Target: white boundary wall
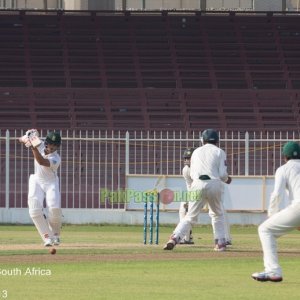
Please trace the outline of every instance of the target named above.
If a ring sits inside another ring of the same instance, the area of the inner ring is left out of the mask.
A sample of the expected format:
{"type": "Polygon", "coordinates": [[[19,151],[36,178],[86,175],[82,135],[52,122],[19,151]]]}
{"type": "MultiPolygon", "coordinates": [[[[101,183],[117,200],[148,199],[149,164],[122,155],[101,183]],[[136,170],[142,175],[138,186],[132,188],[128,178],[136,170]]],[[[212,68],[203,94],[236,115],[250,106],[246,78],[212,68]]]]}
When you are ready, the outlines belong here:
{"type": "MultiPolygon", "coordinates": [[[[262,212],[266,210],[268,206],[268,201],[274,185],[274,177],[268,176],[233,176],[232,184],[228,185],[224,184],[224,188],[223,199],[225,208],[229,211],[236,212],[243,211],[258,212],[262,212]]],[[[140,199],[139,194],[142,192],[153,189],[160,178],[162,178],[159,189],[168,188],[175,192],[178,196],[172,204],[162,206],[161,210],[178,210],[180,197],[186,190],[185,182],[182,176],[172,176],[138,175],[127,175],[127,194],[132,197],[126,200],[128,201],[127,208],[129,210],[143,209],[143,203],[140,203],[140,199]],[[133,197],[135,193],[138,197],[133,197]]],[[[288,202],[285,198],[283,202],[288,202]]],[[[286,203],[282,203],[282,205],[286,205],[286,203]]]]}
{"type": "MultiPolygon", "coordinates": [[[[266,210],[274,179],[273,177],[258,176],[248,177],[233,177],[232,184],[228,185],[228,190],[229,194],[225,192],[224,203],[228,213],[230,224],[248,225],[259,225],[266,217],[266,210]]],[[[64,223],[81,224],[97,223],[141,225],[143,222],[143,203],[136,203],[134,196],[129,199],[125,199],[126,203],[126,209],[103,210],[101,209],[63,209],[64,223]]],[[[0,217],[1,223],[27,224],[31,223],[27,209],[23,208],[11,208],[7,209],[3,208],[0,211],[0,217]]],[[[160,176],[155,176],[129,175],[127,178],[127,190],[141,192],[152,189],[160,176]]],[[[178,221],[178,212],[179,202],[168,205],[161,205],[160,210],[160,224],[176,224],[178,221]]],[[[185,190],[185,183],[181,176],[165,176],[165,186],[175,191],[179,189],[185,190]]],[[[199,215],[198,224],[210,224],[210,219],[207,213],[203,212],[199,215]]],[[[283,208],[288,202],[285,199],[285,203],[281,203],[283,208]]]]}
{"type": "MultiPolygon", "coordinates": [[[[116,210],[106,211],[98,209],[64,209],[63,212],[64,217],[63,222],[67,224],[113,224],[136,225],[143,225],[143,211],[130,211],[116,210]]],[[[0,208],[0,215],[1,223],[6,224],[33,224],[29,217],[28,210],[24,208],[8,209],[0,208]]],[[[229,212],[228,217],[230,224],[247,225],[258,225],[266,219],[266,213],[260,212],[229,212]]],[[[160,224],[177,224],[179,219],[178,212],[173,211],[171,212],[160,211],[160,224]]],[[[199,224],[210,224],[210,219],[207,213],[202,212],[199,216],[198,221],[199,224]]]]}

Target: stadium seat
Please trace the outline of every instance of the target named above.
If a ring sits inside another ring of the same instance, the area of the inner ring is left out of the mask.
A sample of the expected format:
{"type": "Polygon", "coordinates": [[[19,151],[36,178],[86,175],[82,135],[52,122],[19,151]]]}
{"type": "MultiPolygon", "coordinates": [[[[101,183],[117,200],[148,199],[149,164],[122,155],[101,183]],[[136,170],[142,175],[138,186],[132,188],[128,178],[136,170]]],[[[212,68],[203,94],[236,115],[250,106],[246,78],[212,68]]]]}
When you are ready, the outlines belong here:
{"type": "Polygon", "coordinates": [[[37,12],[20,11],[12,14],[1,13],[0,36],[5,42],[0,45],[0,76],[1,124],[7,128],[23,128],[29,125],[44,128],[48,125],[65,129],[138,130],[195,130],[210,126],[220,130],[267,130],[276,125],[273,121],[280,112],[281,128],[292,130],[295,126],[296,118],[292,111],[298,107],[297,90],[300,86],[300,61],[298,57],[300,27],[297,16],[262,14],[188,14],[156,13],[150,14],[128,13],[81,12],[73,13],[50,12],[44,15],[37,12]],[[288,97],[292,101],[290,110],[279,103],[288,97]],[[281,94],[277,103],[271,95],[281,94]],[[12,123],[10,115],[18,116],[12,123]],[[267,97],[262,101],[260,96],[265,93],[267,97]]]}

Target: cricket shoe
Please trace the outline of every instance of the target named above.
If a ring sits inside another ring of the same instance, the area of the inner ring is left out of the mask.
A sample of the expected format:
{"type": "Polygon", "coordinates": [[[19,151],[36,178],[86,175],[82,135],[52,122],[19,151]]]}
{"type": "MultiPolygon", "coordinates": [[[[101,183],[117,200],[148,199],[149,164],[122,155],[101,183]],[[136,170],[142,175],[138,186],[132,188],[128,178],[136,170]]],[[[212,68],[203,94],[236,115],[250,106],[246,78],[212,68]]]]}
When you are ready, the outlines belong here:
{"type": "Polygon", "coordinates": [[[276,282],[281,282],[283,280],[282,276],[276,274],[271,272],[257,272],[252,274],[252,278],[255,280],[263,282],[267,281],[276,282]]]}
{"type": "Polygon", "coordinates": [[[60,238],[57,236],[56,235],[53,239],[53,245],[59,246],[61,241],[60,242],[60,238]]]}
{"type": "Polygon", "coordinates": [[[181,245],[185,244],[190,245],[194,244],[193,240],[192,239],[188,240],[182,239],[184,240],[182,240],[178,243],[181,245]]]}
{"type": "Polygon", "coordinates": [[[168,242],[167,242],[163,248],[163,250],[173,250],[173,249],[177,243],[175,238],[173,237],[171,237],[168,242]]]}
{"type": "Polygon", "coordinates": [[[226,244],[216,244],[214,248],[214,251],[218,252],[222,252],[226,251],[226,244]]]}
{"type": "Polygon", "coordinates": [[[45,247],[49,247],[53,245],[53,240],[50,238],[46,238],[44,241],[44,245],[45,247]]]}
{"type": "Polygon", "coordinates": [[[231,240],[227,240],[226,242],[226,246],[232,246],[232,241],[231,240]]]}

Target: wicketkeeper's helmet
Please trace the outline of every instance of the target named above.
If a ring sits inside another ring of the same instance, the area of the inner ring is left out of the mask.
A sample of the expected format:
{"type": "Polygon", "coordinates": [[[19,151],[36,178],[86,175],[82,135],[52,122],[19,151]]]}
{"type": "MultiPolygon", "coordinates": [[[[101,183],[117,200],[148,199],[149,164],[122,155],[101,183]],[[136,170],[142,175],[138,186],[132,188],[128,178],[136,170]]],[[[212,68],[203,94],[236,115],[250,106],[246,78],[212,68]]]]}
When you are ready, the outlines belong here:
{"type": "Polygon", "coordinates": [[[60,146],[61,144],[61,137],[59,133],[57,132],[49,132],[46,137],[45,142],[49,144],[54,144],[52,145],[60,146]]]}
{"type": "Polygon", "coordinates": [[[217,132],[215,130],[211,129],[207,129],[203,131],[202,135],[202,139],[203,143],[212,143],[214,144],[218,142],[219,140],[219,136],[217,132]]]}
{"type": "Polygon", "coordinates": [[[196,149],[190,147],[186,149],[185,150],[183,154],[183,158],[186,159],[190,159],[194,150],[196,149]]]}

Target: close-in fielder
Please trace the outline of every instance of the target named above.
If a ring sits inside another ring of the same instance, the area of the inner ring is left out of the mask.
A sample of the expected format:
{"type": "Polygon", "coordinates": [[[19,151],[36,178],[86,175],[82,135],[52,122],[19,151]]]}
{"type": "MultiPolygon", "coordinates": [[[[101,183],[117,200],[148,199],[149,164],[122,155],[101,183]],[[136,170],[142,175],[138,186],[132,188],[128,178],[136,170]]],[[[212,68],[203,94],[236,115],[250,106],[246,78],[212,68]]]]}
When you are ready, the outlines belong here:
{"type": "Polygon", "coordinates": [[[19,140],[25,144],[25,146],[30,148],[34,157],[34,174],[31,174],[29,180],[28,203],[30,216],[38,231],[46,247],[60,244],[60,234],[62,221],[61,200],[59,185],[59,180],[57,174],[58,167],[60,166],[61,160],[60,156],[57,151],[61,144],[61,135],[57,132],[52,132],[48,133],[44,142],[39,140],[37,130],[33,129],[27,131],[25,135],[19,140]],[[48,217],[47,219],[44,213],[44,198],[46,201],[46,205],[48,209],[48,217]],[[34,143],[37,139],[40,141],[39,146],[34,143]]]}
{"type": "Polygon", "coordinates": [[[196,197],[189,204],[189,208],[187,213],[183,220],[181,220],[173,232],[169,240],[163,248],[165,250],[172,250],[184,237],[193,223],[195,223],[200,212],[207,202],[213,213],[212,224],[215,243],[214,251],[225,251],[226,249],[224,211],[221,198],[223,188],[222,181],[229,184],[231,181],[231,177],[227,174],[226,157],[225,152],[216,145],[219,141],[218,133],[212,129],[208,129],[203,132],[202,136],[203,146],[197,148],[193,153],[191,159],[191,163],[190,174],[192,179],[191,192],[196,197]]]}
{"type": "MultiPolygon", "coordinates": [[[[190,175],[190,162],[192,154],[194,150],[194,148],[188,148],[184,151],[183,155],[184,161],[184,167],[182,171],[182,174],[185,180],[187,189],[189,192],[193,181],[190,175]]],[[[224,214],[224,220],[226,245],[228,246],[232,245],[232,240],[230,232],[230,226],[226,211],[224,207],[224,201],[223,199],[226,192],[227,197],[229,196],[229,192],[227,187],[226,184],[223,184],[222,203],[224,214]]],[[[189,203],[187,202],[182,202],[180,203],[179,214],[179,218],[180,222],[184,218],[188,211],[188,207],[189,203]]],[[[192,227],[187,233],[185,237],[181,240],[179,244],[194,244],[192,234],[192,227]]],[[[208,205],[206,205],[209,212],[209,215],[213,221],[214,216],[214,212],[210,209],[208,205]]]]}
{"type": "Polygon", "coordinates": [[[283,147],[283,153],[285,164],[280,167],[276,170],[274,188],[270,198],[268,210],[268,219],[259,226],[258,231],[263,251],[264,271],[255,273],[252,274],[252,278],[259,281],[267,281],[278,282],[282,281],[282,270],[278,262],[277,243],[277,238],[281,237],[296,228],[299,228],[300,224],[300,147],[298,143],[294,142],[288,142],[283,147]],[[290,203],[286,208],[280,211],[279,208],[280,203],[284,200],[286,190],[288,191],[290,203]]]}

